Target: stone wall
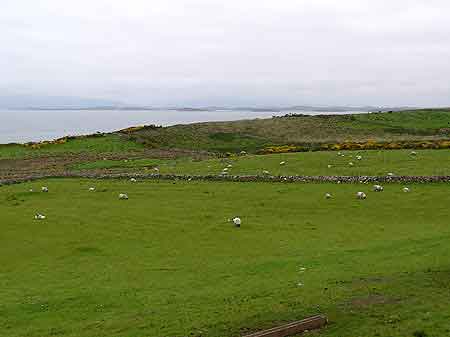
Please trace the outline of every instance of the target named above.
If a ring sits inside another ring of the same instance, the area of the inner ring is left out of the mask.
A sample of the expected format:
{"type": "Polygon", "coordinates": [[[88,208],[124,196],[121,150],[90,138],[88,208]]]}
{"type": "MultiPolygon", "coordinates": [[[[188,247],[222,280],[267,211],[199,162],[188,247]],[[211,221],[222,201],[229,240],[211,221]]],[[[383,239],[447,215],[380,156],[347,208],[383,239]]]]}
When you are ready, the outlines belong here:
{"type": "Polygon", "coordinates": [[[360,183],[364,184],[375,183],[399,183],[403,184],[414,183],[435,183],[450,182],[450,176],[280,176],[258,175],[241,176],[227,175],[208,175],[204,176],[196,175],[170,175],[152,174],[112,173],[104,174],[84,172],[78,173],[71,172],[57,175],[47,174],[36,174],[18,179],[10,179],[0,180],[0,185],[12,184],[48,178],[78,178],[101,179],[128,179],[132,178],[150,180],[174,180],[189,181],[193,180],[200,181],[220,181],[243,182],[273,182],[296,183],[360,183]]]}

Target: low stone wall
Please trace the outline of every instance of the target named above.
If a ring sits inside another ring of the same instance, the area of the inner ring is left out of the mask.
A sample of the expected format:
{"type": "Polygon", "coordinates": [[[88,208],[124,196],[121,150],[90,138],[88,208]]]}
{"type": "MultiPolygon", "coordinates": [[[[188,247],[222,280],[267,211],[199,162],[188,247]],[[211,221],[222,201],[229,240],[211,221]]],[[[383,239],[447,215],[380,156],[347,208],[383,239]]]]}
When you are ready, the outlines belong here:
{"type": "Polygon", "coordinates": [[[435,183],[450,182],[450,176],[275,176],[257,175],[245,176],[223,175],[207,175],[203,176],[197,175],[152,174],[112,173],[105,174],[84,172],[69,172],[61,174],[36,174],[18,179],[10,179],[0,180],[0,185],[14,184],[23,182],[49,178],[78,178],[101,179],[128,179],[133,178],[147,180],[153,180],[210,181],[241,182],[273,182],[296,183],[350,183],[354,184],[385,183],[400,183],[404,184],[413,183],[435,183]]]}

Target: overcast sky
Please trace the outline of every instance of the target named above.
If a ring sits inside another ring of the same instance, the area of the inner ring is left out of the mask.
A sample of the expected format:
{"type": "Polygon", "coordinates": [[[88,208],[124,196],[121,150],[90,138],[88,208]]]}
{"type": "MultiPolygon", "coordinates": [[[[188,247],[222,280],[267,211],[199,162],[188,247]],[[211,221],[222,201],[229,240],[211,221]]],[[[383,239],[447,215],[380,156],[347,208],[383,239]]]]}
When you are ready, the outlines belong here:
{"type": "Polygon", "coordinates": [[[313,104],[450,106],[450,1],[446,0],[228,0],[81,0],[74,1],[52,0],[0,0],[0,94],[21,94],[79,96],[111,99],[131,103],[158,105],[233,105],[245,104],[262,105],[313,104]]]}

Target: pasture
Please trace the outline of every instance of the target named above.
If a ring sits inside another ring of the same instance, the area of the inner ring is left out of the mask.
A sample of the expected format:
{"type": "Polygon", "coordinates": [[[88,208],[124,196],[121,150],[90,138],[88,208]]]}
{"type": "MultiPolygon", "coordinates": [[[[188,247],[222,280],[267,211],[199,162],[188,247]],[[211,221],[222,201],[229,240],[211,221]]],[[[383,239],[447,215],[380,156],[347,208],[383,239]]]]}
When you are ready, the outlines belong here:
{"type": "Polygon", "coordinates": [[[7,159],[33,157],[78,154],[122,153],[125,152],[139,151],[143,149],[144,145],[128,140],[126,140],[116,134],[106,134],[102,136],[91,136],[69,139],[65,142],[60,144],[56,143],[44,144],[36,148],[29,146],[25,146],[18,144],[0,144],[0,159],[7,159]]]}
{"type": "Polygon", "coordinates": [[[103,160],[75,165],[71,168],[78,170],[101,169],[110,169],[127,170],[143,172],[151,172],[155,167],[159,169],[159,173],[164,174],[217,175],[222,173],[225,168],[228,175],[262,175],[263,171],[267,171],[272,175],[283,175],[330,176],[334,175],[345,176],[359,176],[363,175],[386,176],[389,172],[398,175],[450,175],[450,150],[415,150],[416,155],[411,155],[412,150],[367,150],[365,151],[342,151],[340,156],[338,151],[329,151],[262,155],[251,155],[228,158],[203,160],[202,161],[185,158],[174,160],[149,159],[103,160]],[[358,160],[358,156],[362,157],[358,160]]]}
{"type": "MultiPolygon", "coordinates": [[[[308,335],[328,337],[404,337],[423,332],[430,336],[450,336],[450,263],[449,184],[410,185],[411,193],[402,192],[403,185],[387,184],[383,193],[371,192],[371,186],[359,185],[150,181],[52,179],[0,187],[0,266],[0,335],[10,337],[87,336],[174,336],[227,337],[320,313],[328,315],[331,323],[323,330],[308,335]],[[226,220],[237,215],[242,218],[242,228],[235,228],[226,220]],[[367,200],[355,200],[356,191],[365,191],[367,200]],[[46,215],[46,220],[33,220],[36,212],[46,215]],[[127,193],[130,200],[119,200],[118,193],[127,193]],[[49,193],[40,192],[41,186],[48,186],[49,193]],[[332,193],[332,199],[324,199],[325,193],[332,193]]],[[[273,156],[273,167],[268,163],[267,169],[275,171],[281,159],[286,159],[286,170],[291,168],[298,155],[298,168],[308,168],[301,163],[308,154],[273,156]]],[[[239,159],[233,168],[252,167],[253,157],[239,159]]],[[[440,157],[435,163],[435,168],[444,158],[440,157]]],[[[405,152],[405,161],[413,160],[405,152]]],[[[321,167],[330,160],[324,157],[321,167]]],[[[417,160],[429,154],[420,153],[417,160]]],[[[364,160],[372,160],[365,153],[364,160]]],[[[400,174],[402,165],[395,170],[400,174]]]]}

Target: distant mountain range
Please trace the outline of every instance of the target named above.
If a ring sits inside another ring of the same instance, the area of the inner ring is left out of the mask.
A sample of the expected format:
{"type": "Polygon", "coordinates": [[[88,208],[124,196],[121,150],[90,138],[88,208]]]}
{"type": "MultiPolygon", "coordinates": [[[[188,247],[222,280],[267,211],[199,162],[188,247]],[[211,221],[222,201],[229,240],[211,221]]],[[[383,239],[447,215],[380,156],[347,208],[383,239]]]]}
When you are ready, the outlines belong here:
{"type": "Polygon", "coordinates": [[[178,106],[158,107],[135,105],[128,105],[118,101],[102,99],[73,97],[51,96],[9,95],[11,96],[0,96],[0,108],[5,109],[55,110],[150,110],[171,110],[191,112],[200,111],[243,111],[266,112],[306,111],[323,112],[340,112],[353,111],[357,112],[388,111],[397,111],[401,110],[414,109],[413,107],[389,107],[367,106],[310,106],[306,105],[254,107],[250,106],[217,106],[195,107],[182,107],[178,106]]]}

